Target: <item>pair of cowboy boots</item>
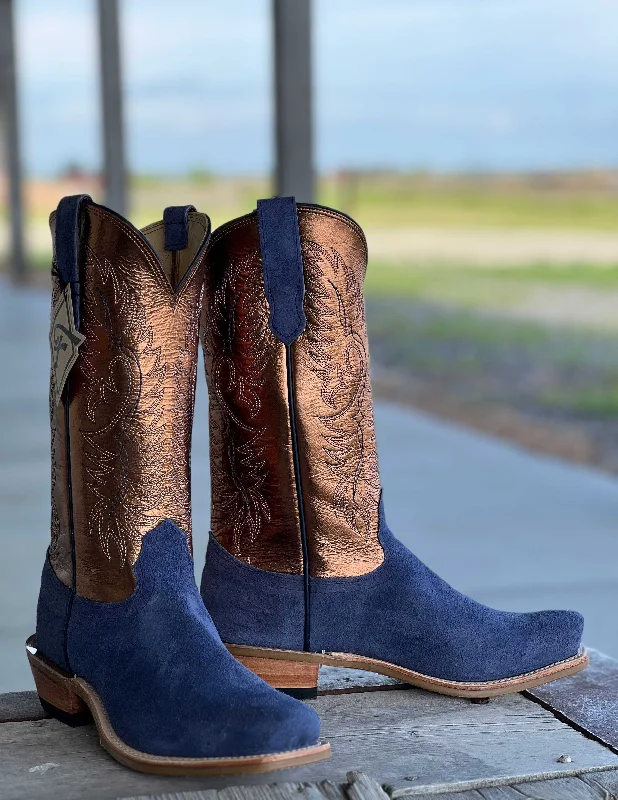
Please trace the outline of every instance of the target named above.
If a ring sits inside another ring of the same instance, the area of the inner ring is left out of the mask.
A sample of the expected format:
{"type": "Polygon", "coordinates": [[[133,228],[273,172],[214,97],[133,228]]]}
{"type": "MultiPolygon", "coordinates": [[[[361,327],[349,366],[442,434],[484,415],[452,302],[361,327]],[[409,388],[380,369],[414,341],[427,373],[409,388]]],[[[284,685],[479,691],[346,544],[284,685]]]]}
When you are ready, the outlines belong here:
{"type": "Polygon", "coordinates": [[[588,661],[581,646],[582,618],[574,612],[506,613],[484,607],[453,590],[397,541],[386,525],[377,462],[362,289],[367,257],[364,235],[352,220],[336,211],[280,197],[258,202],[258,211],[222,226],[211,237],[208,217],[189,206],[167,208],[162,221],[140,230],[85,195],[63,199],[51,220],[54,249],[51,349],[52,514],[51,543],[43,571],[35,634],[26,645],[40,699],[48,712],[72,725],[94,718],[103,746],[119,761],[138,770],[171,774],[266,771],[328,758],[315,711],[295,698],[316,695],[319,663],[379,671],[432,691],[464,697],[485,697],[517,691],[580,671],[588,661]],[[210,399],[212,527],[200,593],[195,583],[191,553],[190,452],[200,327],[210,399]]]}

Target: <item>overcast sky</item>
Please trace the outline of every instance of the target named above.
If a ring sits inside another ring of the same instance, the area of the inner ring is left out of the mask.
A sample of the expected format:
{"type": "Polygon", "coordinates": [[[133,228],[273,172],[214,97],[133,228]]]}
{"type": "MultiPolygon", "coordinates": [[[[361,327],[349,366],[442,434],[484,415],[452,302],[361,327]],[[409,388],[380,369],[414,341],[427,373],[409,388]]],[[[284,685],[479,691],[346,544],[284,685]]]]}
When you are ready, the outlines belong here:
{"type": "MultiPolygon", "coordinates": [[[[618,0],[314,0],[314,53],[317,162],[320,169],[384,167],[450,170],[475,169],[497,170],[618,166],[618,0]]],[[[272,164],[271,121],[271,35],[268,0],[121,0],[129,160],[132,171],[168,173],[205,169],[228,173],[266,172],[272,164]]],[[[27,171],[37,174],[54,173],[72,161],[94,169],[100,165],[96,34],[93,0],[17,0],[18,46],[22,123],[27,171]]]]}

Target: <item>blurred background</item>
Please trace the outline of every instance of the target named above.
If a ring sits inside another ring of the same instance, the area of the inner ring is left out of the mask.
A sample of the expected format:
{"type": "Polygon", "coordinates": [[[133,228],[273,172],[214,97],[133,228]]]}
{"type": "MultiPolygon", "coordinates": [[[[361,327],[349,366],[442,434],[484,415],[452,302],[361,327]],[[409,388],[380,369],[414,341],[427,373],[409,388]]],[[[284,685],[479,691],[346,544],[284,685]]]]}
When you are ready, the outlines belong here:
{"type": "MultiPolygon", "coordinates": [[[[614,0],[307,0],[180,0],[171,6],[162,0],[0,0],[3,159],[0,165],[1,416],[0,617],[0,691],[31,685],[20,647],[33,626],[38,577],[48,533],[47,330],[51,242],[46,219],[63,195],[84,192],[126,214],[138,227],[159,219],[166,205],[191,203],[211,216],[214,226],[253,209],[257,199],[277,192],[339,208],[355,218],[367,233],[370,257],[366,296],[383,479],[392,524],[399,536],[446,578],[481,600],[512,609],[565,605],[586,611],[588,643],[618,658],[618,635],[612,613],[618,596],[618,289],[618,6],[614,0]]],[[[208,472],[205,415],[196,415],[194,467],[198,568],[208,528],[208,472]]]]}

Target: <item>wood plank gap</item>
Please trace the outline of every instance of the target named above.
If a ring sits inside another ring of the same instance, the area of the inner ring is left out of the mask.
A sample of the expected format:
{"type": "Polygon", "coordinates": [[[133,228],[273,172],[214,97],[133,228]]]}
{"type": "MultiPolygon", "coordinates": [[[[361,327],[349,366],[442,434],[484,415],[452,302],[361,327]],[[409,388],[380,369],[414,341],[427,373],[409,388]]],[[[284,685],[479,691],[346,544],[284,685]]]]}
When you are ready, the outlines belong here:
{"type": "Polygon", "coordinates": [[[618,754],[618,747],[611,744],[585,727],[573,720],[565,713],[556,708],[546,701],[539,697],[535,696],[532,692],[525,691],[521,693],[527,699],[532,701],[553,714],[556,719],[568,725],[586,738],[600,744],[614,754],[618,754]]]}
{"type": "Polygon", "coordinates": [[[354,686],[326,689],[318,689],[318,696],[324,696],[341,695],[380,692],[395,690],[405,690],[415,688],[408,684],[385,684],[381,685],[354,686]]]}
{"type": "Polygon", "coordinates": [[[618,752],[618,661],[593,649],[589,649],[590,663],[588,669],[568,678],[537,687],[529,692],[528,696],[558,718],[558,714],[564,714],[568,724],[574,729],[605,747],[614,754],[618,752]]]}

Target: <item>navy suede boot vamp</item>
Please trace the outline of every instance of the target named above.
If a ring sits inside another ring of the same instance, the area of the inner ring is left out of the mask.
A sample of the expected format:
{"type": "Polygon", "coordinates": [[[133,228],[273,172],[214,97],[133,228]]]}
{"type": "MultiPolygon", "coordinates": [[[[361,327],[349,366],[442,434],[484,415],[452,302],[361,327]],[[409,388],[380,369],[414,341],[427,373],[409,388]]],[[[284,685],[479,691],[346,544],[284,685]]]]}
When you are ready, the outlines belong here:
{"type": "MultiPolygon", "coordinates": [[[[402,671],[397,677],[436,691],[445,691],[449,684],[462,684],[462,695],[471,694],[464,684],[477,684],[478,696],[520,690],[523,681],[530,685],[544,678],[546,668],[554,669],[555,677],[580,666],[586,658],[581,647],[583,617],[573,611],[546,611],[535,613],[513,613],[494,610],[460,594],[434,573],[396,539],[386,525],[382,504],[380,510],[380,539],[385,555],[382,565],[366,575],[347,578],[310,578],[310,654],[352,654],[443,681],[444,685],[420,681],[402,671]]],[[[304,610],[302,576],[288,575],[256,569],[234,558],[211,536],[202,582],[202,596],[225,643],[300,652],[303,648],[304,610]]],[[[380,671],[381,664],[355,665],[380,671]]],[[[322,663],[335,663],[337,659],[322,657],[322,663]]],[[[243,654],[242,648],[231,648],[238,656],[243,654]]]]}
{"type": "MultiPolygon", "coordinates": [[[[223,645],[197,589],[185,534],[167,520],[144,537],[142,551],[135,565],[137,589],[125,602],[103,603],[74,596],[69,625],[67,652],[72,671],[96,694],[115,734],[124,744],[142,753],[184,759],[220,759],[275,754],[316,746],[321,723],[313,709],[273,689],[237,661],[223,645]]],[[[70,591],[56,578],[48,561],[44,568],[38,614],[36,652],[60,667],[66,667],[65,656],[57,650],[58,621],[63,621],[70,591]]]]}

